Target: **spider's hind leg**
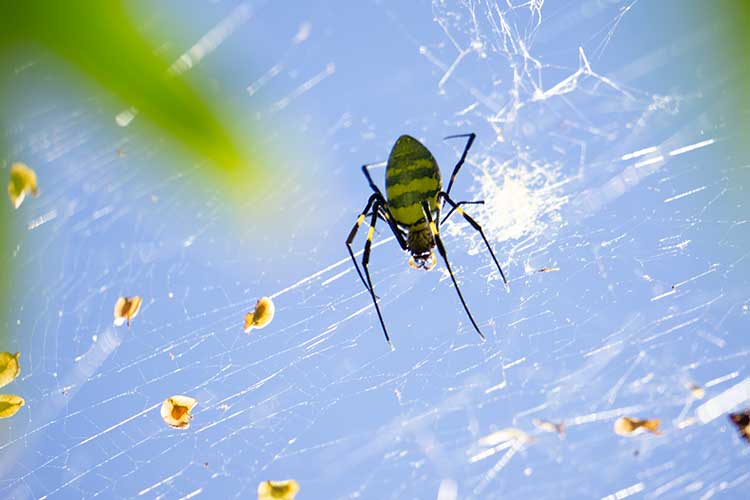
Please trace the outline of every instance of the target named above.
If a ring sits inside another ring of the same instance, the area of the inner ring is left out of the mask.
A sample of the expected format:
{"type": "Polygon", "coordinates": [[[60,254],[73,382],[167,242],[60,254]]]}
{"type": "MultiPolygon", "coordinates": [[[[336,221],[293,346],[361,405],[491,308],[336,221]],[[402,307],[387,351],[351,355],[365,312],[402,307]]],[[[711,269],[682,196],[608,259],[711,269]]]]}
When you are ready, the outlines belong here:
{"type": "Polygon", "coordinates": [[[430,211],[428,202],[423,201],[422,206],[423,212],[429,225],[430,230],[439,253],[442,257],[461,302],[473,326],[482,339],[485,340],[485,337],[479,328],[472,315],[463,297],[456,279],[450,266],[444,246],[438,230],[430,211]]]}
{"type": "Polygon", "coordinates": [[[501,276],[506,287],[509,285],[503,271],[492,249],[480,224],[478,223],[460,207],[461,203],[454,202],[446,192],[440,192],[437,198],[441,198],[452,207],[450,214],[456,211],[463,216],[466,221],[477,231],[479,232],[501,276]]]}

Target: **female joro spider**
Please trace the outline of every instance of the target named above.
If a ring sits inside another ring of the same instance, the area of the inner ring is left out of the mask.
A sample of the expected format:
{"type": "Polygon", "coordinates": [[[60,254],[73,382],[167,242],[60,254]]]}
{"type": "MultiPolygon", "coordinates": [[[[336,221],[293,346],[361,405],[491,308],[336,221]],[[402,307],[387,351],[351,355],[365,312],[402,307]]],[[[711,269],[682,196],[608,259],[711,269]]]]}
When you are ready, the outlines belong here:
{"type": "Polygon", "coordinates": [[[438,227],[455,212],[460,213],[472,227],[479,232],[507,287],[507,280],[480,225],[461,208],[461,204],[483,203],[482,201],[456,203],[449,195],[455,179],[466,158],[468,152],[475,139],[475,133],[449,136],[445,139],[464,137],[468,138],[465,148],[453,171],[446,191],[442,190],[441,174],[436,161],[428,149],[416,139],[405,134],[399,137],[392,149],[386,167],[386,198],[373,181],[368,170],[371,165],[363,165],[362,170],[373,192],[346,240],[347,248],[360,278],[371,296],[386,339],[390,345],[390,340],[373,287],[368,267],[374,230],[378,217],[386,222],[403,250],[411,254],[409,262],[411,267],[431,270],[436,262],[433,249],[437,247],[452,280],[460,300],[474,328],[481,337],[485,338],[468,309],[448,260],[438,227]],[[370,213],[370,225],[362,259],[363,275],[356,261],[351,245],[360,226],[370,213]],[[452,209],[444,219],[440,220],[441,201],[450,205],[452,209]]]}

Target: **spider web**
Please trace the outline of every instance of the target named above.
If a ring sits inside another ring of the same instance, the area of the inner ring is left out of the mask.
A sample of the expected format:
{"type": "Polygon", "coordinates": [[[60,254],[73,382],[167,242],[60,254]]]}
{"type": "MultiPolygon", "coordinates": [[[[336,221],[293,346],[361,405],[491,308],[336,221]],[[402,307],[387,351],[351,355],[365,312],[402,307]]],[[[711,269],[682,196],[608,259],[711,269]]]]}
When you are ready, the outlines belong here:
{"type": "Polygon", "coordinates": [[[14,214],[18,242],[14,256],[17,275],[5,351],[22,351],[22,377],[10,387],[28,403],[14,418],[2,421],[0,489],[4,498],[252,498],[260,480],[296,478],[302,486],[299,498],[513,498],[740,497],[750,475],[740,465],[749,452],[723,414],[747,403],[749,344],[741,335],[748,322],[747,253],[748,228],[741,181],[749,162],[733,153],[738,137],[725,113],[732,103],[718,98],[726,77],[706,69],[690,80],[682,69],[715,52],[716,24],[660,23],[658,36],[643,28],[675,17],[685,3],[667,2],[673,9],[644,2],[438,1],[422,2],[325,3],[287,8],[269,3],[162,5],[142,16],[147,29],[182,22],[193,40],[180,49],[167,39],[164,46],[179,53],[202,39],[210,50],[185,52],[205,59],[187,61],[213,77],[234,104],[264,130],[263,144],[284,152],[289,163],[267,167],[280,173],[276,188],[236,207],[214,188],[201,186],[200,165],[183,163],[112,119],[122,110],[97,95],[64,87],[35,59],[18,67],[18,83],[45,82],[10,104],[20,123],[11,135],[16,155],[39,172],[42,195],[14,214]],[[388,350],[370,301],[346,255],[343,241],[369,193],[357,165],[384,159],[397,135],[410,132],[432,149],[446,177],[464,145],[441,137],[471,131],[479,135],[453,191],[456,198],[486,202],[466,208],[484,227],[511,283],[507,294],[477,234],[455,216],[441,229],[464,295],[488,340],[481,343],[459,304],[441,263],[431,274],[410,269],[384,226],[377,228],[371,270],[396,351],[388,350]],[[171,430],[159,418],[160,402],[176,393],[198,399],[189,431],[171,430]],[[249,336],[242,334],[242,316],[265,294],[276,301],[275,322],[249,336]],[[611,424],[620,416],[661,419],[663,435],[616,436],[611,424]],[[131,329],[112,327],[112,306],[119,295],[137,295],[145,301],[131,329]],[[566,423],[565,439],[534,427],[534,419],[566,423]],[[491,433],[512,427],[526,433],[484,447],[491,433]],[[691,395],[690,383],[705,389],[703,400],[691,395]]]}

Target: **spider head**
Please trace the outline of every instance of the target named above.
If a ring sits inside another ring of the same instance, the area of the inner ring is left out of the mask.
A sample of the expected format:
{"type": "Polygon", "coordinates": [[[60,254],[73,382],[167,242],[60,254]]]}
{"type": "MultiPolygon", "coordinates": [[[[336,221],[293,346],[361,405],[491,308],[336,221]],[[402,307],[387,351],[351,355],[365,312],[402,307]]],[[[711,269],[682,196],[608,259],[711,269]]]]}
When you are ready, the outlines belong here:
{"type": "Polygon", "coordinates": [[[410,229],[407,236],[407,247],[411,255],[409,262],[411,268],[429,270],[435,266],[436,260],[433,250],[435,243],[428,226],[426,224],[419,227],[410,229]]]}

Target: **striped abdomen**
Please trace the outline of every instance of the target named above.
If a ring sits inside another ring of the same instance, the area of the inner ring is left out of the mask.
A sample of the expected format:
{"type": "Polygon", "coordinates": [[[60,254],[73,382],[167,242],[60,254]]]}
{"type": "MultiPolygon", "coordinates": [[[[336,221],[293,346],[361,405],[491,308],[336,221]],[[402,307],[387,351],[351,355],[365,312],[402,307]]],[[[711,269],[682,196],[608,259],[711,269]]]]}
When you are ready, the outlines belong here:
{"type": "Polygon", "coordinates": [[[441,188],[441,177],[437,163],[428,149],[417,140],[407,135],[402,135],[396,142],[390,154],[386,170],[386,194],[389,208],[391,213],[398,224],[408,227],[420,226],[424,224],[424,214],[422,208],[422,201],[427,200],[431,209],[434,213],[437,208],[437,196],[441,188]]]}

